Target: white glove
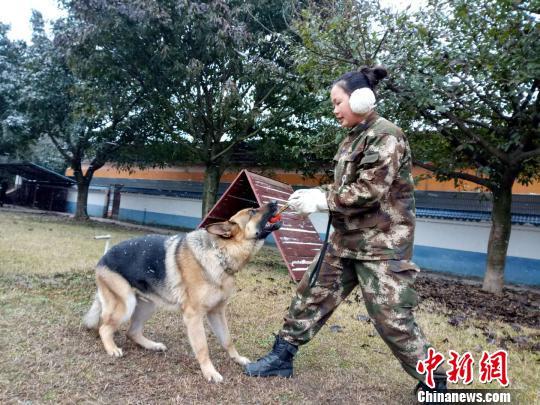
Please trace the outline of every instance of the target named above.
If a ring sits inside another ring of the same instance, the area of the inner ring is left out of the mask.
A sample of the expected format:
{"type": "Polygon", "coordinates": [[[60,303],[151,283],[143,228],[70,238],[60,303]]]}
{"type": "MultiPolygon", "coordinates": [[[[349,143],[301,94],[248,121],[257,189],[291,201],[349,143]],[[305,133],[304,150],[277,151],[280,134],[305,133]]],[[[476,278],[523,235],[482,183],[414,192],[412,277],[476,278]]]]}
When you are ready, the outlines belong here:
{"type": "Polygon", "coordinates": [[[321,189],[315,188],[310,189],[301,189],[294,192],[288,199],[288,203],[291,208],[299,214],[305,216],[315,212],[319,212],[328,211],[328,206],[325,193],[321,189]]]}

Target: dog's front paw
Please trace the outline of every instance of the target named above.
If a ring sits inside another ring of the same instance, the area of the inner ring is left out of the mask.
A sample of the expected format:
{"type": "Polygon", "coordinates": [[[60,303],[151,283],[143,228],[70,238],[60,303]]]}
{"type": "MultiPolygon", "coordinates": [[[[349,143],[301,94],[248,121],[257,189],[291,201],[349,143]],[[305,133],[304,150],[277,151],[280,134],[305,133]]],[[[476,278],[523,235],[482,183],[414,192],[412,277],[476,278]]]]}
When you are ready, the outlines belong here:
{"type": "Polygon", "coordinates": [[[158,351],[166,351],[167,349],[167,347],[162,343],[157,342],[153,342],[152,346],[148,348],[151,350],[158,351]]]}
{"type": "Polygon", "coordinates": [[[222,375],[218,372],[214,370],[213,371],[205,372],[204,371],[204,376],[206,380],[210,382],[220,383],[224,380],[223,379],[222,375]]]}
{"type": "Polygon", "coordinates": [[[107,352],[110,356],[119,358],[123,356],[123,352],[121,348],[117,347],[116,347],[109,350],[107,350],[107,352]]]}
{"type": "Polygon", "coordinates": [[[238,356],[233,359],[233,360],[239,364],[243,366],[248,365],[246,364],[251,363],[251,361],[249,358],[242,356],[238,356]]]}

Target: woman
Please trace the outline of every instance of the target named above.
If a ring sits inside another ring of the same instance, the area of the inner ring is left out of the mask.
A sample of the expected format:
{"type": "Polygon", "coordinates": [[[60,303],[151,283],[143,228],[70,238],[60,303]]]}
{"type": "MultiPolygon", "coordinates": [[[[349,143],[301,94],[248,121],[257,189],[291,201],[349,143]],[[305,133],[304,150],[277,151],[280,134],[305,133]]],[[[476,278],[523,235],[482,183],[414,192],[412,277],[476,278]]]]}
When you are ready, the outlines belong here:
{"type": "MultiPolygon", "coordinates": [[[[299,346],[310,341],[328,319],[336,308],[356,286],[360,285],[368,312],[376,329],[409,374],[419,381],[418,388],[427,389],[423,376],[416,372],[417,361],[426,359],[429,345],[414,319],[413,310],[417,302],[412,285],[419,268],[411,262],[415,221],[415,210],[411,152],[406,138],[400,128],[376,114],[374,88],[388,73],[383,67],[365,68],[358,72],[346,73],[334,82],[330,94],[335,116],[341,126],[350,129],[335,155],[334,182],[317,189],[298,190],[290,196],[289,203],[298,213],[305,215],[320,211],[330,211],[334,229],[315,284],[310,288],[309,278],[316,265],[316,259],[299,284],[283,326],[270,353],[256,362],[246,365],[245,373],[252,376],[292,376],[292,360],[299,346]]],[[[446,390],[446,373],[440,366],[435,372],[436,390],[446,390]]]]}

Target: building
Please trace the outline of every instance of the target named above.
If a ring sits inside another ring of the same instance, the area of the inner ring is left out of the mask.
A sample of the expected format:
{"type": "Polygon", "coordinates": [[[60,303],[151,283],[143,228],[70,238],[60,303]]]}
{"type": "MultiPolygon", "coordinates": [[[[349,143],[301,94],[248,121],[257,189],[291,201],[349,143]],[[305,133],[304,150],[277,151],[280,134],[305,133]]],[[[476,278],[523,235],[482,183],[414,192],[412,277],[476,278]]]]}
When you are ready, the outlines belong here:
{"type": "Polygon", "coordinates": [[[30,162],[9,162],[0,162],[0,179],[8,185],[7,199],[6,203],[37,208],[45,210],[63,212],[66,208],[68,192],[71,190],[75,183],[72,179],[57,173],[46,168],[30,162]]]}
{"type": "MultiPolygon", "coordinates": [[[[422,179],[416,187],[417,217],[414,260],[423,268],[439,271],[481,277],[485,270],[486,253],[491,224],[490,217],[491,207],[490,194],[479,191],[477,186],[471,183],[463,183],[457,190],[453,181],[439,182],[426,177],[427,171],[416,168],[414,174],[422,179]]],[[[107,165],[95,174],[89,194],[88,213],[92,216],[106,216],[142,224],[168,226],[189,229],[195,228],[201,221],[201,202],[204,171],[203,166],[188,166],[159,169],[122,171],[107,165]]],[[[505,273],[506,282],[540,285],[540,183],[527,187],[515,185],[512,212],[512,230],[505,273]]],[[[296,187],[316,186],[320,180],[303,178],[300,174],[275,170],[269,173],[260,173],[296,187]]],[[[326,227],[326,214],[313,214],[311,219],[322,238],[326,227]]],[[[229,171],[222,176],[220,187],[221,194],[237,175],[237,171],[229,171]]],[[[72,188],[67,195],[67,211],[75,212],[76,189],[72,188]]]]}

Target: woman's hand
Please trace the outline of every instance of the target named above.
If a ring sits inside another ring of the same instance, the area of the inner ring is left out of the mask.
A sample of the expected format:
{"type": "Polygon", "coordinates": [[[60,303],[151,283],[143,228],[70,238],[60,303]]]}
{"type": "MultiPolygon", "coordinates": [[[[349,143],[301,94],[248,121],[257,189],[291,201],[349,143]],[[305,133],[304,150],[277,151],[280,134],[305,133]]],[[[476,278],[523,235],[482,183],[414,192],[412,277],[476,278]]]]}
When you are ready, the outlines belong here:
{"type": "Polygon", "coordinates": [[[289,197],[288,202],[289,206],[300,215],[306,216],[315,212],[321,212],[328,211],[328,206],[325,193],[321,189],[315,188],[310,189],[301,189],[296,191],[289,197]]]}

